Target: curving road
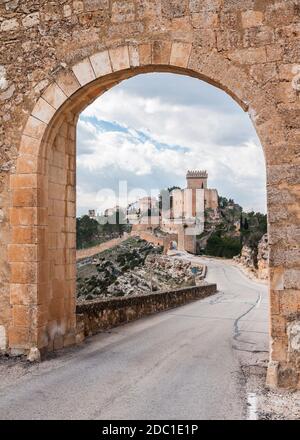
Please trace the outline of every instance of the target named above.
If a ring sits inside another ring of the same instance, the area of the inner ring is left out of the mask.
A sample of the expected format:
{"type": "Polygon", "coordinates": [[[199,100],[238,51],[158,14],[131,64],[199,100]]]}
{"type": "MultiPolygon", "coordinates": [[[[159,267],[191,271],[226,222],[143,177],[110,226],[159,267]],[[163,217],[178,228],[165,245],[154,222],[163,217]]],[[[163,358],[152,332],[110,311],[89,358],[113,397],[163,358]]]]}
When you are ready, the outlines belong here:
{"type": "Polygon", "coordinates": [[[245,353],[255,353],[268,350],[268,311],[266,286],[251,281],[237,268],[225,261],[207,259],[209,281],[218,283],[219,292],[214,296],[116,328],[111,331],[91,338],[82,347],[66,350],[57,357],[36,365],[13,365],[0,367],[0,419],[195,419],[247,419],[247,405],[240,365],[240,354],[245,353]]]}

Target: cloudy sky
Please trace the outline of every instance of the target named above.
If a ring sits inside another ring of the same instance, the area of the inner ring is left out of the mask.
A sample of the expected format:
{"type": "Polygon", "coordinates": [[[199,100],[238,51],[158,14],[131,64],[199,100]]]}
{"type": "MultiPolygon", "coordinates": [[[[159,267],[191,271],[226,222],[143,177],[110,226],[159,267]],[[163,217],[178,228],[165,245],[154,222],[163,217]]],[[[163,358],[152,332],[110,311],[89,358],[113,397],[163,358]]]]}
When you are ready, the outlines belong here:
{"type": "MultiPolygon", "coordinates": [[[[248,115],[228,96],[222,91],[197,79],[166,73],[143,74],[123,82],[109,91],[97,100],[82,113],[78,125],[77,190],[78,216],[84,214],[90,209],[103,210],[116,204],[115,195],[118,195],[119,181],[126,181],[129,203],[142,194],[156,194],[159,189],[175,185],[185,188],[185,174],[188,169],[207,169],[209,176],[209,187],[218,189],[220,195],[232,198],[247,210],[266,212],[265,177],[265,164],[261,146],[248,115]]],[[[125,188],[123,183],[120,198],[121,206],[127,203],[125,188]]]]}

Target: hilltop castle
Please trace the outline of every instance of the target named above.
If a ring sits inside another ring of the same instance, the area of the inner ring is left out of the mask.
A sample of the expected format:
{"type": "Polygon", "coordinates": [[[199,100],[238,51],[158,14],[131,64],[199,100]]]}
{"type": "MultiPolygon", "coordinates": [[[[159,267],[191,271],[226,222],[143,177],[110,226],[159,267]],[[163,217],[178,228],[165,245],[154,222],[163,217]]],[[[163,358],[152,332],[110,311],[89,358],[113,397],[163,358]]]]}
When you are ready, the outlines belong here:
{"type": "Polygon", "coordinates": [[[207,171],[188,171],[186,175],[187,184],[187,188],[183,189],[174,189],[171,194],[171,202],[172,210],[171,217],[175,219],[178,218],[184,218],[189,219],[203,216],[205,209],[214,209],[218,208],[218,193],[216,189],[208,189],[207,184],[208,176],[207,171]]]}
{"type": "Polygon", "coordinates": [[[166,215],[163,213],[161,220],[161,227],[163,231],[170,233],[177,233],[180,240],[179,247],[192,253],[196,253],[196,236],[201,234],[204,230],[205,216],[205,210],[210,209],[215,211],[218,207],[218,193],[216,189],[209,189],[207,186],[208,176],[207,171],[196,170],[192,171],[189,170],[186,175],[187,187],[184,189],[174,189],[170,195],[170,212],[166,215]]]}
{"type": "MultiPolygon", "coordinates": [[[[204,231],[205,219],[205,211],[209,209],[216,212],[218,208],[218,194],[217,190],[208,188],[208,174],[206,170],[188,170],[186,176],[187,187],[183,189],[175,188],[169,192],[165,190],[166,200],[149,197],[144,197],[127,206],[126,211],[127,222],[132,225],[132,232],[142,234],[146,232],[157,233],[157,229],[177,242],[178,250],[185,250],[191,253],[196,253],[196,237],[204,231]]],[[[105,215],[112,215],[119,207],[105,210],[105,215]]]]}

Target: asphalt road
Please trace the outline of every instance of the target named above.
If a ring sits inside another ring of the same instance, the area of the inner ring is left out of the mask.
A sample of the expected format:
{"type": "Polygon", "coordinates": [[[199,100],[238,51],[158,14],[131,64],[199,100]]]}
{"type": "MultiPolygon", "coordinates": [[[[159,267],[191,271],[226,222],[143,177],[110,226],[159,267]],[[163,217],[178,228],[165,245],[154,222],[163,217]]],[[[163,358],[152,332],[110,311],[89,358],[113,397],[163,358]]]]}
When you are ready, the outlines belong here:
{"type": "Polygon", "coordinates": [[[0,419],[243,419],[248,417],[247,402],[240,365],[240,354],[244,352],[252,354],[268,350],[268,304],[266,286],[251,281],[238,269],[228,263],[216,260],[208,260],[208,281],[217,282],[220,291],[211,297],[116,328],[109,332],[92,337],[82,347],[70,349],[38,365],[18,367],[11,366],[5,377],[0,378],[0,419]]]}

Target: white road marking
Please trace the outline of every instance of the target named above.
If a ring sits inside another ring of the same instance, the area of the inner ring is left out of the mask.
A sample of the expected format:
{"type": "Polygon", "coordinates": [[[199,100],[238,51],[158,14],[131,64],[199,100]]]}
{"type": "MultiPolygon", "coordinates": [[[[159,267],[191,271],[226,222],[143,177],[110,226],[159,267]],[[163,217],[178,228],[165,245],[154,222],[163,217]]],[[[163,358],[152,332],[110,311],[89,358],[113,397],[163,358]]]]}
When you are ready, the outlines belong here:
{"type": "Polygon", "coordinates": [[[248,393],[247,395],[248,413],[247,419],[250,420],[256,420],[258,419],[257,410],[257,397],[255,393],[248,393]]]}

